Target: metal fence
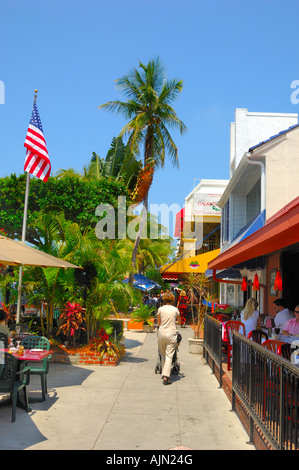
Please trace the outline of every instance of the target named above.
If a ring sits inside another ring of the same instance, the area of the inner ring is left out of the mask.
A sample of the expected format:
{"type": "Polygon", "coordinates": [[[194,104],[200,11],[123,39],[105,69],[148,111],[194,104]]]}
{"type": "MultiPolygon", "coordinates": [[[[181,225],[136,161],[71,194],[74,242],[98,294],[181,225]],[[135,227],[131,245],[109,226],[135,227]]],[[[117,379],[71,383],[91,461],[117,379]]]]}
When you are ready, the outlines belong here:
{"type": "Polygon", "coordinates": [[[212,359],[212,369],[214,374],[214,369],[215,363],[218,367],[220,372],[219,379],[220,388],[222,385],[222,331],[222,323],[218,321],[212,317],[206,314],[204,320],[204,356],[207,361],[207,352],[212,359]]]}
{"type": "Polygon", "coordinates": [[[233,392],[232,403],[233,410],[235,405],[235,397],[237,396],[245,407],[250,417],[250,438],[251,442],[254,423],[258,426],[274,448],[280,450],[295,450],[299,449],[298,440],[298,417],[299,406],[298,402],[299,382],[299,369],[289,361],[238,333],[233,331],[232,382],[232,388],[233,392]]]}
{"type": "MultiPolygon", "coordinates": [[[[255,342],[234,331],[232,335],[233,352],[232,357],[232,409],[235,410],[237,396],[249,415],[249,436],[252,443],[254,425],[259,428],[274,449],[281,450],[299,450],[299,444],[299,369],[289,361],[267,349],[255,342]]],[[[222,364],[223,360],[222,341],[222,324],[206,314],[204,325],[204,352],[206,359],[208,354],[212,357],[213,361],[219,368],[220,386],[222,385],[222,364]]]]}

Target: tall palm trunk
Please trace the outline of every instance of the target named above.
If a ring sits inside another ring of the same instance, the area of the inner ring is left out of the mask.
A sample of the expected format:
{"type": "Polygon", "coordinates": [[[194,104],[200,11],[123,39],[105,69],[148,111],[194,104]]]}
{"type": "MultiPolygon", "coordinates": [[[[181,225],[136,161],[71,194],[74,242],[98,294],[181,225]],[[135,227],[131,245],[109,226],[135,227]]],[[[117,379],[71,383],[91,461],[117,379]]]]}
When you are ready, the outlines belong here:
{"type": "Polygon", "coordinates": [[[148,194],[144,197],[143,205],[139,227],[134,244],[132,254],[132,270],[129,274],[129,283],[133,285],[134,274],[136,271],[136,263],[138,250],[142,234],[147,222],[148,204],[148,194]]]}
{"type": "MultiPolygon", "coordinates": [[[[132,267],[134,271],[129,274],[129,283],[133,284],[134,274],[136,270],[136,263],[138,250],[142,234],[144,229],[147,225],[148,203],[148,191],[143,200],[143,206],[141,216],[141,220],[139,225],[139,229],[134,244],[132,255],[132,267]]],[[[153,130],[151,125],[149,125],[147,131],[145,140],[144,159],[144,168],[147,164],[152,157],[153,151],[153,130]]]]}

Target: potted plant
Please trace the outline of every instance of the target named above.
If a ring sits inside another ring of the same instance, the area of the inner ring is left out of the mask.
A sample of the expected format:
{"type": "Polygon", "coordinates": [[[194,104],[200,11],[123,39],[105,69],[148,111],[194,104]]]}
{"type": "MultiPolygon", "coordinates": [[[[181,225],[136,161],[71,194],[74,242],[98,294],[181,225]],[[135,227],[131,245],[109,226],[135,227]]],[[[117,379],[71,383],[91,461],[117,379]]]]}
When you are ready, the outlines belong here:
{"type": "Polygon", "coordinates": [[[188,292],[190,300],[192,316],[193,330],[193,338],[189,338],[189,353],[203,353],[203,335],[204,317],[208,307],[208,301],[211,301],[213,295],[209,291],[209,282],[205,275],[200,273],[189,273],[184,276],[183,284],[188,292]],[[206,299],[206,306],[201,302],[206,299]]]}
{"type": "Polygon", "coordinates": [[[154,315],[156,308],[143,304],[142,304],[134,310],[133,311],[131,315],[131,318],[133,322],[142,322],[143,324],[143,331],[148,332],[152,332],[154,329],[154,315]]]}

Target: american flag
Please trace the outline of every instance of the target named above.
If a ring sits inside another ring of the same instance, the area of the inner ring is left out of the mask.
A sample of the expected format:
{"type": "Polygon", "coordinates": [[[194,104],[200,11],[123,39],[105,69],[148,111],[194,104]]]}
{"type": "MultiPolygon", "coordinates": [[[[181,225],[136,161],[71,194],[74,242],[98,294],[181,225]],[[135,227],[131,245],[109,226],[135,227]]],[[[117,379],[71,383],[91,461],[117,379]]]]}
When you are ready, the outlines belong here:
{"type": "Polygon", "coordinates": [[[34,102],[32,114],[27,133],[24,145],[27,149],[25,161],[24,170],[37,177],[45,182],[48,180],[51,170],[51,164],[49,158],[40,118],[36,104],[34,102]]]}

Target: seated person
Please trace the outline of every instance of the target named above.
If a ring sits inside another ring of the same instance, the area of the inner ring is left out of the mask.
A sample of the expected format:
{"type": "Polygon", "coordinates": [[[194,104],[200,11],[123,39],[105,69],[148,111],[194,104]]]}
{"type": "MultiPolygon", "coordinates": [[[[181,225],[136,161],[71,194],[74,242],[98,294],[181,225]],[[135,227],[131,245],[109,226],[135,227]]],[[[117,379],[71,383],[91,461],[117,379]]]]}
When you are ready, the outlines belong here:
{"type": "Polygon", "coordinates": [[[248,299],[244,308],[241,313],[241,321],[245,326],[245,335],[248,336],[249,332],[256,329],[260,327],[260,323],[259,311],[257,310],[258,304],[258,302],[253,298],[249,298],[251,299],[248,299]]]}
{"type": "Polygon", "coordinates": [[[6,312],[2,309],[0,309],[0,331],[8,336],[9,336],[10,331],[6,324],[7,320],[7,316],[6,312]]]}
{"type": "Polygon", "coordinates": [[[294,310],[295,316],[295,318],[293,318],[287,321],[282,332],[283,335],[299,335],[299,305],[297,305],[294,310]]]}
{"type": "Polygon", "coordinates": [[[286,324],[288,320],[289,320],[295,317],[294,316],[289,310],[286,306],[286,305],[283,299],[277,299],[273,302],[273,306],[276,313],[275,316],[274,320],[275,326],[276,328],[280,328],[280,334],[283,331],[286,324]]]}

